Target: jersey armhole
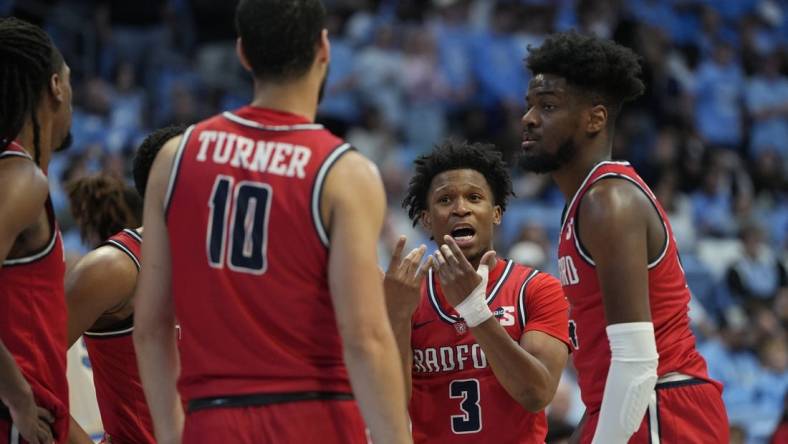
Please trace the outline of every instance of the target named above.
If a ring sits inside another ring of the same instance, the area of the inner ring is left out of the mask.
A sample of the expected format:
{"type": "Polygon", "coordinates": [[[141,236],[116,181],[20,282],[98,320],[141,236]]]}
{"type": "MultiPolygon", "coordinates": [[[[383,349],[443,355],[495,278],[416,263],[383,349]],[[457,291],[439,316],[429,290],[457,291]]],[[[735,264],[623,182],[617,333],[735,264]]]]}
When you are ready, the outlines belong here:
{"type": "Polygon", "coordinates": [[[330,241],[327,230],[323,222],[321,214],[322,205],[321,200],[322,193],[325,180],[331,168],[345,153],[356,150],[353,146],[348,143],[343,143],[334,149],[325,159],[319,169],[312,189],[311,198],[311,210],[314,227],[321,242],[328,249],[330,241]]]}
{"type": "Polygon", "coordinates": [[[170,173],[164,201],[164,215],[166,220],[172,197],[179,174],[180,166],[183,154],[191,134],[195,127],[195,125],[190,125],[184,132],[174,157],[170,173]]]}
{"type": "Polygon", "coordinates": [[[517,315],[520,327],[524,334],[525,327],[527,320],[526,299],[527,295],[526,292],[528,285],[534,277],[539,274],[539,270],[533,269],[526,278],[520,288],[518,296],[518,313],[517,315]]]}
{"type": "MultiPolygon", "coordinates": [[[[666,254],[669,247],[670,239],[668,229],[665,220],[659,211],[655,202],[655,197],[651,196],[641,185],[631,178],[625,175],[617,173],[607,173],[600,176],[591,184],[586,192],[598,182],[605,179],[623,179],[632,183],[638,190],[644,194],[654,210],[659,217],[662,224],[665,238],[664,244],[659,255],[654,260],[650,260],[648,264],[648,269],[651,269],[659,265],[666,254]]],[[[571,227],[573,234],[574,242],[576,249],[583,260],[593,267],[597,266],[596,265],[590,253],[584,247],[580,238],[578,226],[579,224],[580,206],[582,202],[578,202],[578,206],[574,216],[574,221],[571,227]]]]}

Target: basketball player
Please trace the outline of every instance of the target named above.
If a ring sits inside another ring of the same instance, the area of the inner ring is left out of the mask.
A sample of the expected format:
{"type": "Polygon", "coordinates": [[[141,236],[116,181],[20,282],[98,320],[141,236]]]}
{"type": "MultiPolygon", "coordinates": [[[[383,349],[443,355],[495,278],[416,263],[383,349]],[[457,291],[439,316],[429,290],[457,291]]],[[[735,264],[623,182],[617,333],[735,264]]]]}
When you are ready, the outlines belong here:
{"type": "Polygon", "coordinates": [[[0,443],[19,442],[20,437],[30,443],[66,442],[68,426],[68,393],[66,377],[66,309],[63,285],[65,269],[62,242],[50,200],[46,173],[52,152],[68,146],[71,120],[71,101],[70,70],[46,33],[36,26],[14,18],[0,18],[0,145],[0,308],[0,437],[0,443]]]}
{"type": "MultiPolygon", "coordinates": [[[[146,137],[137,151],[134,161],[134,172],[136,191],[114,177],[102,175],[83,178],[68,186],[72,212],[85,240],[105,239],[98,247],[83,257],[66,275],[66,295],[69,309],[68,338],[70,346],[83,335],[91,362],[98,404],[105,433],[104,441],[116,444],[154,444],[152,423],[140,381],[132,338],[133,324],[133,296],[141,260],[142,228],[140,224],[142,210],[140,196],[144,196],[147,177],[154,158],[165,142],[182,133],[185,127],[173,126],[155,131],[146,137]]],[[[72,437],[80,427],[72,422],[72,437]]],[[[81,442],[75,436],[71,442],[81,442]]]]}
{"type": "Polygon", "coordinates": [[[385,212],[385,193],[374,165],[313,121],[330,57],[323,5],[317,0],[242,0],[237,8],[238,52],[242,64],[254,74],[254,99],[249,106],[212,117],[187,129],[183,136],[166,143],[153,165],[145,199],[143,265],[135,299],[135,342],[143,384],[158,442],[217,443],[301,442],[340,443],[366,443],[364,419],[375,443],[410,442],[402,373],[393,351],[397,347],[385,311],[382,283],[377,269],[376,246],[385,212]],[[184,332],[176,352],[173,328],[176,316],[184,332]],[[187,404],[185,423],[176,387],[177,374],[179,394],[187,404]]]}
{"type": "Polygon", "coordinates": [[[547,430],[544,408],[552,400],[568,355],[568,305],[558,280],[535,269],[496,257],[492,250],[494,227],[499,224],[511,190],[511,181],[501,156],[491,145],[461,143],[448,141],[416,160],[405,204],[414,223],[420,222],[441,247],[419,270],[419,262],[426,249],[422,246],[400,259],[406,239],[398,241],[385,281],[389,313],[402,354],[406,383],[412,381],[410,408],[414,443],[544,443],[547,430]],[[462,285],[477,287],[467,300],[462,285]]]}
{"type": "Polygon", "coordinates": [[[704,359],[698,354],[689,324],[688,307],[690,296],[667,215],[649,188],[628,163],[610,161],[615,121],[623,103],[639,96],[644,90],[636,54],[608,40],[571,33],[550,36],[541,47],[531,50],[526,62],[533,75],[527,94],[527,111],[523,118],[522,167],[527,171],[550,172],[568,201],[563,217],[558,254],[560,277],[570,303],[574,329],[574,361],[586,410],[579,437],[581,443],[728,443],[728,427],[719,384],[708,377],[704,359]]]}

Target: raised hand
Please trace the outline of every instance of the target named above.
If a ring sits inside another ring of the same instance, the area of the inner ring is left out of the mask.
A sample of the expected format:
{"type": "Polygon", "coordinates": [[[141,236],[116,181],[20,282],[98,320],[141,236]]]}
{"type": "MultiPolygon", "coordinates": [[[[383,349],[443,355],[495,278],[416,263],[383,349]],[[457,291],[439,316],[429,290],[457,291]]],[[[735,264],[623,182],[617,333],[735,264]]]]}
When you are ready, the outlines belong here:
{"type": "Polygon", "coordinates": [[[465,300],[477,286],[484,281],[485,285],[487,272],[495,266],[496,256],[495,251],[488,251],[483,256],[478,270],[474,269],[452,237],[447,234],[444,238],[444,243],[435,253],[434,268],[438,274],[442,291],[448,303],[455,307],[465,300]]]}
{"type": "Polygon", "coordinates": [[[428,257],[427,261],[420,266],[422,258],[426,250],[426,246],[422,245],[412,250],[402,259],[402,253],[407,240],[406,236],[401,236],[398,241],[393,252],[389,266],[384,278],[384,287],[387,306],[389,313],[393,313],[410,318],[417,308],[420,298],[420,291],[421,283],[432,264],[432,257],[428,257]]]}

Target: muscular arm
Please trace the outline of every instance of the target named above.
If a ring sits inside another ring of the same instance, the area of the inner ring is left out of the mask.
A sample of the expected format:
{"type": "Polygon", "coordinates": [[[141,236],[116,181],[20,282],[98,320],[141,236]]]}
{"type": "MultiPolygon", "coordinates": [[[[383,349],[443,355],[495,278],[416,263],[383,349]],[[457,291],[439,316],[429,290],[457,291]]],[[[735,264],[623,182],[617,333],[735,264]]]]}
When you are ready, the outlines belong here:
{"type": "Polygon", "coordinates": [[[352,152],[343,155],[328,174],[322,197],[323,218],[330,234],[329,283],[339,331],[343,341],[345,361],[354,393],[375,443],[401,443],[410,441],[401,368],[395,352],[397,346],[385,311],[383,289],[378,269],[376,247],[382,226],[385,209],[385,195],[376,168],[358,153],[352,152]]]}
{"type": "Polygon", "coordinates": [[[582,241],[594,259],[602,294],[608,336],[611,346],[611,362],[593,442],[625,442],[634,432],[642,420],[657,378],[658,357],[650,311],[648,287],[649,237],[660,237],[651,226],[659,226],[658,215],[646,196],[631,183],[609,178],[598,183],[588,192],[580,206],[578,222],[582,241]]]}
{"type": "Polygon", "coordinates": [[[521,338],[519,343],[513,341],[494,316],[471,330],[477,342],[481,347],[497,379],[509,394],[514,399],[529,411],[536,412],[544,409],[554,396],[563,369],[567,361],[568,351],[567,346],[557,339],[545,333],[537,331],[526,332],[521,338]]]}
{"type": "MultiPolygon", "coordinates": [[[[124,253],[117,249],[109,246],[103,246],[82,257],[77,263],[66,275],[65,288],[69,315],[68,320],[68,343],[69,347],[75,343],[83,333],[95,325],[100,318],[109,322],[123,319],[108,319],[104,314],[114,308],[128,303],[132,298],[136,284],[137,272],[136,266],[124,253]]],[[[124,311],[121,317],[125,317],[131,314],[124,311]]]]}
{"type": "MultiPolygon", "coordinates": [[[[7,257],[18,237],[24,230],[35,223],[43,208],[48,194],[48,182],[43,174],[30,160],[11,158],[0,161],[0,227],[0,268],[7,257]]],[[[31,388],[23,376],[16,362],[10,352],[0,339],[0,401],[8,407],[15,423],[26,440],[36,443],[52,439],[51,430],[40,418],[45,416],[50,424],[54,419],[48,411],[36,406],[31,388]]]]}
{"type": "Polygon", "coordinates": [[[647,215],[656,212],[644,194],[631,184],[622,180],[608,179],[599,182],[587,193],[580,205],[578,221],[582,243],[591,254],[596,264],[597,275],[601,286],[606,320],[608,325],[622,323],[651,321],[648,293],[648,224],[647,215]]]}
{"type": "Polygon", "coordinates": [[[165,144],[153,164],[147,186],[144,210],[145,241],[142,247],[143,263],[134,297],[135,305],[135,317],[134,340],[140,375],[154,425],[155,435],[159,443],[180,443],[183,425],[184,415],[176,388],[176,381],[179,370],[179,359],[176,346],[174,305],[171,295],[171,265],[168,236],[164,213],[164,197],[173,160],[181,137],[176,137],[165,144]]]}
{"type": "MultiPolygon", "coordinates": [[[[68,311],[68,346],[70,347],[108,311],[130,300],[133,294],[136,283],[137,271],[136,267],[124,253],[112,247],[103,246],[85,255],[66,275],[65,286],[68,311]]],[[[93,442],[88,435],[72,417],[69,429],[69,444],[88,444],[93,442]]]]}

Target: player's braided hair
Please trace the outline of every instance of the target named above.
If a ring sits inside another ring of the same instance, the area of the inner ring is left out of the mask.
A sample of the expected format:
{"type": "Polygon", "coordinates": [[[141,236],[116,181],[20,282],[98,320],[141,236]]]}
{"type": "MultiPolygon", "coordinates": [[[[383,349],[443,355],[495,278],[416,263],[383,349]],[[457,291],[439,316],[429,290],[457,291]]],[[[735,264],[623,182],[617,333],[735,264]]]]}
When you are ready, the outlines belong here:
{"type": "Polygon", "coordinates": [[[78,226],[83,240],[89,239],[91,234],[95,234],[99,240],[104,240],[125,228],[136,227],[142,224],[142,201],[133,188],[125,184],[122,180],[107,174],[97,174],[76,179],[66,184],[72,214],[78,226]]]}
{"type": "Polygon", "coordinates": [[[140,196],[144,197],[147,183],[151,167],[158,153],[166,142],[175,137],[183,133],[186,129],[186,125],[173,125],[153,131],[145,138],[137,150],[133,160],[133,174],[135,187],[140,196]]]}
{"type": "Polygon", "coordinates": [[[18,136],[27,118],[31,117],[33,128],[33,145],[35,162],[39,163],[40,153],[40,127],[36,113],[42,94],[47,87],[51,75],[62,68],[63,58],[46,33],[41,28],[24,21],[11,17],[0,19],[0,96],[0,151],[5,150],[14,138],[18,136]]]}
{"type": "Polygon", "coordinates": [[[580,89],[609,108],[614,117],[623,103],[634,99],[643,94],[645,88],[641,78],[641,69],[638,56],[628,48],[609,40],[573,32],[550,35],[539,48],[528,48],[529,54],[526,60],[527,67],[534,74],[552,74],[562,77],[571,85],[580,89]]]}
{"type": "Polygon", "coordinates": [[[511,179],[501,154],[492,144],[472,143],[465,141],[448,140],[435,147],[430,154],[419,156],[414,162],[414,174],[409,183],[407,193],[402,203],[414,225],[420,220],[422,212],[428,208],[428,195],[429,189],[435,176],[446,171],[461,169],[469,169],[477,171],[484,176],[493,193],[495,203],[505,212],[508,196],[513,195],[511,179]]]}

